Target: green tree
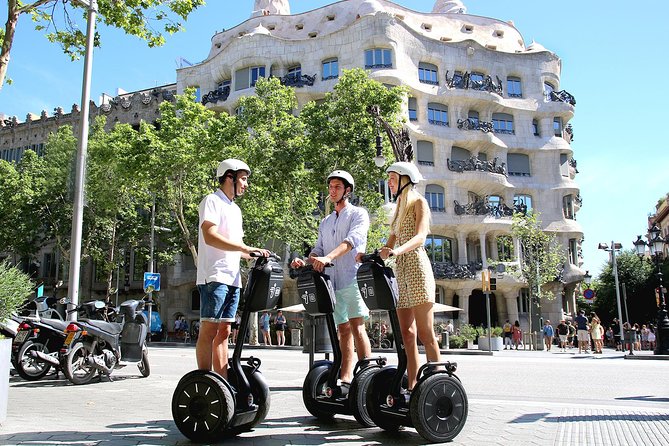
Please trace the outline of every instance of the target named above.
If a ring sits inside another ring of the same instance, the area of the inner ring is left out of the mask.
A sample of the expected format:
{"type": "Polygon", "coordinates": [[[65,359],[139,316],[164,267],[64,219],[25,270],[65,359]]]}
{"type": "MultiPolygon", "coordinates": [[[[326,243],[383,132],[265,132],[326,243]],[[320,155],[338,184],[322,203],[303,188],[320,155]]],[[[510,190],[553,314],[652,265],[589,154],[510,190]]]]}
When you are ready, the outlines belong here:
{"type": "MultiPolygon", "coordinates": [[[[331,170],[342,169],[349,171],[357,182],[356,194],[369,212],[372,219],[372,225],[368,239],[368,246],[373,248],[379,245],[381,239],[387,234],[384,225],[386,218],[381,213],[383,198],[378,191],[378,182],[385,177],[385,171],[376,167],[373,161],[376,130],[374,120],[367,110],[372,105],[379,105],[382,117],[392,125],[397,126],[401,121],[401,106],[407,91],[404,87],[388,88],[379,82],[369,78],[368,73],[361,69],[345,70],[332,91],[326,94],[324,101],[318,103],[310,102],[303,109],[300,117],[304,120],[309,145],[310,157],[308,164],[312,172],[317,191],[325,191],[325,179],[331,170]]],[[[384,154],[390,162],[394,161],[388,140],[384,137],[384,154]]]]}
{"type": "MultiPolygon", "coordinates": [[[[4,29],[0,30],[0,91],[5,81],[12,47],[20,15],[30,16],[37,32],[43,32],[48,41],[60,44],[64,52],[74,60],[78,59],[85,51],[86,36],[84,31],[87,27],[77,23],[76,16],[82,23],[82,16],[86,17],[88,8],[78,1],[52,0],[37,0],[25,3],[19,0],[7,0],[7,16],[4,29]]],[[[205,4],[204,0],[96,0],[99,13],[96,17],[96,22],[121,29],[126,33],[146,41],[149,47],[161,46],[165,41],[164,33],[172,34],[183,29],[181,22],[186,20],[189,14],[195,9],[205,4]]],[[[94,40],[96,46],[100,45],[100,36],[97,31],[94,40]]]]}
{"type": "Polygon", "coordinates": [[[28,275],[20,271],[18,268],[10,266],[7,262],[0,262],[0,322],[10,317],[11,315],[31,293],[33,288],[33,284],[28,275]]]}
{"type": "Polygon", "coordinates": [[[517,213],[513,215],[511,232],[519,240],[521,251],[521,263],[520,276],[528,284],[532,297],[530,307],[530,332],[533,324],[538,325],[538,319],[540,315],[542,299],[551,300],[555,298],[555,294],[548,289],[547,285],[558,280],[562,274],[563,266],[567,259],[564,247],[560,245],[554,233],[544,231],[538,218],[540,214],[536,213],[525,215],[517,213]]]}

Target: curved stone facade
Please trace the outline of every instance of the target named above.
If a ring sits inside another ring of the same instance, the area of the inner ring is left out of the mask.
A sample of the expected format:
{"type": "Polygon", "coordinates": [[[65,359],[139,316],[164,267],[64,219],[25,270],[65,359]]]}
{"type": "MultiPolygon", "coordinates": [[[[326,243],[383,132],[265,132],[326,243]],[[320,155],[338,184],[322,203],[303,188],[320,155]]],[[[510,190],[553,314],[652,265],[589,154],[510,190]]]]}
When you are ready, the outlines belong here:
{"type": "MultiPolygon", "coordinates": [[[[202,63],[177,70],[177,91],[193,86],[199,87],[208,108],[233,113],[239,98],[253,93],[254,76],[271,74],[295,85],[299,105],[321,98],[333,87],[341,70],[359,67],[370,69],[371,77],[385,84],[404,85],[411,91],[406,106],[408,128],[417,156],[416,162],[426,179],[419,187],[433,205],[432,246],[441,250],[435,260],[441,302],[462,307],[459,322],[484,322],[480,313],[481,287],[478,270],[488,267],[488,259],[504,262],[510,270],[518,265],[517,249],[509,250],[509,243],[512,211],[529,207],[541,213],[544,229],[556,232],[571,256],[561,281],[551,285],[557,299],[543,304],[543,316],[556,321],[575,309],[574,288],[582,278],[580,246],[583,235],[575,216],[582,203],[575,177],[577,172],[571,145],[573,131],[568,123],[575,113],[575,99],[560,86],[561,59],[535,42],[528,46],[512,24],[491,18],[468,15],[462,2],[436,1],[433,13],[416,12],[385,0],[346,0],[298,15],[260,14],[230,29],[213,36],[209,56],[202,63]]],[[[525,284],[506,274],[498,279],[492,316],[501,324],[505,319],[525,321],[528,292],[525,284]]]]}

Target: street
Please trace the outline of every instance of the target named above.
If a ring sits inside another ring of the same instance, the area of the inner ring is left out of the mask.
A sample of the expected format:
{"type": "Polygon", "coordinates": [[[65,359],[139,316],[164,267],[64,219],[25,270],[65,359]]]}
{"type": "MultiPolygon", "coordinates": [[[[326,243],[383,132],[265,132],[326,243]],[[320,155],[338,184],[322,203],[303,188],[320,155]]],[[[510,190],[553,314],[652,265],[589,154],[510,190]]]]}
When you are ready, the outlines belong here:
{"type": "MultiPolygon", "coordinates": [[[[601,356],[554,352],[512,351],[495,352],[494,356],[478,355],[445,355],[443,359],[458,362],[458,373],[469,397],[469,417],[464,428],[452,445],[526,444],[547,445],[669,445],[669,362],[654,360],[625,360],[623,355],[609,350],[601,356]]],[[[195,367],[193,346],[166,346],[155,344],[150,348],[151,376],[142,379],[135,365],[114,371],[113,382],[94,380],[92,384],[74,387],[60,375],[57,380],[50,376],[41,381],[27,382],[14,375],[10,380],[8,418],[0,430],[0,445],[172,445],[191,444],[174,425],[171,414],[171,397],[179,378],[195,367]]],[[[335,416],[335,423],[318,423],[307,411],[302,403],[301,386],[308,369],[308,356],[295,348],[246,348],[244,356],[257,356],[263,361],[261,369],[271,388],[271,409],[266,419],[256,430],[224,443],[263,445],[304,444],[314,445],[421,444],[426,442],[411,428],[402,429],[398,434],[386,433],[377,428],[362,429],[351,416],[335,416]]],[[[395,354],[384,353],[392,364],[396,360],[395,354]]]]}

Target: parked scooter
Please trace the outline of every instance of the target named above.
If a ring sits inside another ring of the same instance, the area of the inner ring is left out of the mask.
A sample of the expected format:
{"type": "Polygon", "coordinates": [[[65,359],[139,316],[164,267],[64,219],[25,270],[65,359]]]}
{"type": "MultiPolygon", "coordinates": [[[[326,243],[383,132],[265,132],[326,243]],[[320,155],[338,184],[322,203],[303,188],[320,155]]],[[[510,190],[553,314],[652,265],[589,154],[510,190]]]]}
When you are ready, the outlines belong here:
{"type": "MultiPolygon", "coordinates": [[[[61,366],[66,377],[74,384],[85,384],[91,381],[97,372],[110,378],[114,369],[123,367],[131,363],[135,363],[143,377],[149,377],[150,371],[146,341],[148,322],[146,316],[141,313],[145,302],[138,300],[129,300],[122,303],[119,308],[118,316],[123,320],[119,322],[94,320],[90,319],[69,323],[65,330],[67,335],[60,351],[61,360],[61,366]]],[[[95,309],[102,310],[106,305],[101,301],[94,301],[95,309]]]]}

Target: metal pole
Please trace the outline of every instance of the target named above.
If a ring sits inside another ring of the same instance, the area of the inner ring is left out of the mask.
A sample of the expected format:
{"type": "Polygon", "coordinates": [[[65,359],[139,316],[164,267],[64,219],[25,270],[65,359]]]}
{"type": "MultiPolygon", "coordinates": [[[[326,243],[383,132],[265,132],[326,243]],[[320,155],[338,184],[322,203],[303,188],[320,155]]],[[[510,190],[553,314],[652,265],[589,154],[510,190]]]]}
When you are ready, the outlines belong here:
{"type": "MultiPolygon", "coordinates": [[[[154,255],[155,233],[155,195],[153,195],[151,214],[150,242],[150,260],[148,268],[148,272],[152,274],[154,271],[154,255]]],[[[148,300],[147,304],[148,308],[148,340],[152,339],[151,338],[152,330],[151,332],[152,320],[153,288],[150,288],[148,292],[148,300]]]]}
{"type": "Polygon", "coordinates": [[[488,351],[492,353],[491,336],[491,322],[490,301],[490,292],[485,292],[486,300],[487,323],[488,341],[488,351]]]}
{"type": "MultiPolygon", "coordinates": [[[[80,266],[83,220],[84,193],[89,124],[89,105],[92,62],[97,4],[95,0],[88,2],[77,0],[88,7],[87,36],[85,51],[84,70],[82,89],[81,107],[76,169],[71,238],[70,267],[70,275],[68,285],[71,300],[68,306],[70,310],[78,307],[79,297],[80,266]]],[[[77,312],[70,312],[67,320],[77,321],[77,312]]]]}
{"type": "Polygon", "coordinates": [[[616,258],[616,251],[614,242],[612,240],[611,248],[613,269],[615,282],[617,303],[617,307],[619,318],[619,327],[621,338],[623,341],[625,333],[623,327],[620,295],[618,278],[618,274],[616,258]]]}
{"type": "Polygon", "coordinates": [[[625,283],[621,283],[622,287],[623,299],[626,321],[630,321],[627,304],[626,288],[626,284],[625,283]]]}

